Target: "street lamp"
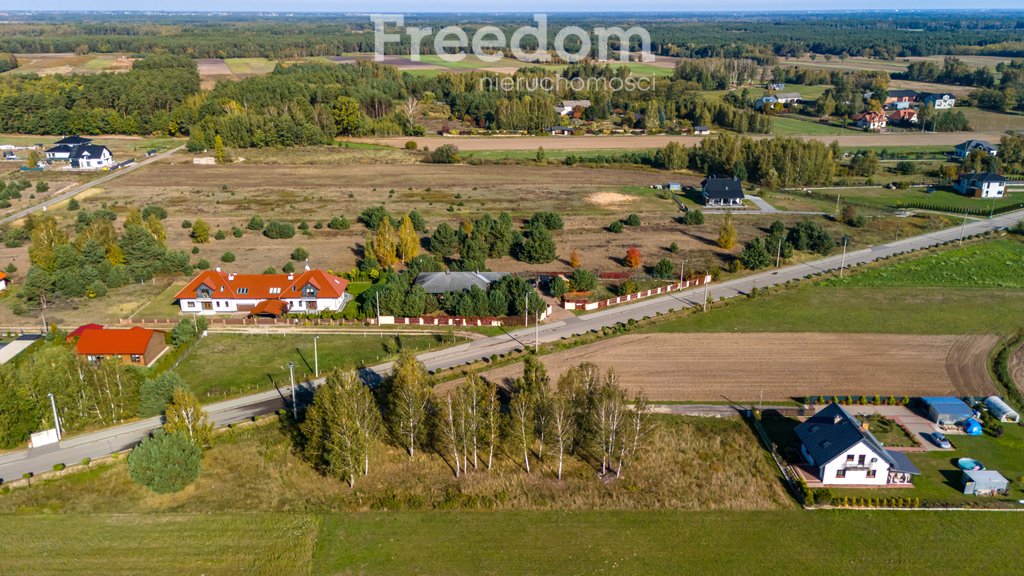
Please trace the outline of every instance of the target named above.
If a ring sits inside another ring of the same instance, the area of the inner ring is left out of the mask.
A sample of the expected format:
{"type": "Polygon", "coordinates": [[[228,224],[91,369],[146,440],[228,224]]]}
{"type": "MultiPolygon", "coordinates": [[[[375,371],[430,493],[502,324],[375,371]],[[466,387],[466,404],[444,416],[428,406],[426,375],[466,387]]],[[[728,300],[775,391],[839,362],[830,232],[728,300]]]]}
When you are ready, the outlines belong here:
{"type": "Polygon", "coordinates": [[[317,342],[319,338],[319,335],[314,335],[314,359],[315,377],[319,378],[319,370],[318,355],[318,351],[317,342]]]}
{"type": "Polygon", "coordinates": [[[51,393],[47,393],[50,401],[54,419],[56,432],[58,442],[62,437],[58,414],[55,402],[55,396],[51,393]]]}
{"type": "Polygon", "coordinates": [[[294,375],[294,362],[289,361],[287,365],[288,365],[290,375],[291,393],[291,399],[293,415],[293,419],[297,422],[297,412],[296,391],[294,375]]]}

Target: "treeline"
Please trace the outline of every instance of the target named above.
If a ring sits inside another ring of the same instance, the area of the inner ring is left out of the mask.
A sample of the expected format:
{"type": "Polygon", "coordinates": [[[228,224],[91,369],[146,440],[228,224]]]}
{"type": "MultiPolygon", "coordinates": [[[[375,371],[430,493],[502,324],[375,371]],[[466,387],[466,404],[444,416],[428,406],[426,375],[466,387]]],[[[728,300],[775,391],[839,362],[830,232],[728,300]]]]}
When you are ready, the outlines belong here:
{"type": "Polygon", "coordinates": [[[992,70],[986,66],[972,70],[967,64],[955,57],[945,57],[941,67],[934,61],[917,61],[909,64],[906,73],[896,76],[905,78],[909,80],[968,86],[991,87],[996,84],[995,77],[992,70]]]}
{"type": "Polygon", "coordinates": [[[317,390],[300,426],[303,455],[322,472],[354,486],[358,478],[369,475],[378,444],[386,442],[405,451],[411,459],[419,452],[433,453],[445,460],[456,477],[494,469],[496,459],[506,454],[528,475],[539,460],[552,463],[556,478],[561,480],[565,459],[574,457],[592,466],[602,479],[619,478],[643,456],[654,428],[648,401],[642,394],[630,398],[611,371],[603,375],[593,364],[582,364],[569,370],[553,385],[543,365],[531,355],[526,358],[523,377],[517,380],[506,400],[496,387],[472,374],[460,385],[443,394],[432,389],[433,382],[423,365],[408,353],[402,353],[384,384],[373,391],[362,383],[355,373],[335,372],[328,376],[327,382],[317,390]]]}
{"type": "MultiPolygon", "coordinates": [[[[553,15],[549,18],[548,46],[560,28],[574,24],[588,30],[598,26],[643,26],[652,34],[652,51],[666,56],[748,58],[767,65],[780,56],[797,56],[809,52],[841,56],[868,56],[888,59],[939,54],[986,54],[1010,56],[1024,55],[1019,36],[1024,24],[1015,12],[991,12],[983,15],[943,14],[874,15],[870,14],[814,15],[711,16],[687,19],[632,18],[629,24],[603,16],[553,15]]],[[[0,51],[19,53],[71,52],[106,52],[150,53],[158,51],[201,58],[250,57],[290,58],[306,56],[335,56],[352,52],[370,52],[375,48],[371,22],[364,16],[281,17],[271,21],[240,16],[166,15],[107,15],[102,23],[83,16],[33,14],[5,24],[5,34],[0,39],[0,51]]],[[[496,25],[508,38],[517,27],[536,24],[524,16],[461,16],[459,22],[470,36],[483,25],[496,25]]],[[[406,24],[439,29],[453,23],[444,16],[407,16],[406,24]]],[[[388,54],[410,54],[410,39],[404,34],[398,42],[387,44],[388,54]]],[[[432,37],[420,41],[420,53],[433,54],[432,37]]],[[[523,48],[533,49],[533,40],[527,37],[523,48]]],[[[577,40],[571,37],[566,44],[574,47],[577,40]]],[[[634,38],[630,49],[639,49],[634,38]]]]}
{"type": "Polygon", "coordinates": [[[755,80],[760,70],[760,66],[752,60],[746,59],[724,58],[726,59],[683,59],[677,62],[673,75],[675,79],[698,84],[702,90],[723,90],[755,80]]]}
{"type": "Polygon", "coordinates": [[[182,103],[199,92],[199,77],[195,62],[191,58],[166,55],[153,55],[137,62],[134,69],[126,73],[108,73],[89,75],[57,75],[42,77],[31,75],[0,75],[0,132],[40,134],[139,134],[162,133],[172,135],[187,134],[192,120],[183,114],[182,103]]]}
{"type": "Polygon", "coordinates": [[[166,236],[159,214],[152,211],[141,213],[135,210],[129,212],[120,231],[115,225],[116,214],[108,210],[98,210],[94,212],[79,212],[76,224],[76,232],[73,238],[49,215],[28,217],[20,232],[6,234],[13,239],[29,236],[31,243],[28,249],[31,265],[18,292],[23,304],[19,303],[18,308],[44,309],[57,301],[83,297],[103,297],[109,289],[148,280],[158,273],[189,274],[193,270],[185,252],[167,250],[166,236]]]}

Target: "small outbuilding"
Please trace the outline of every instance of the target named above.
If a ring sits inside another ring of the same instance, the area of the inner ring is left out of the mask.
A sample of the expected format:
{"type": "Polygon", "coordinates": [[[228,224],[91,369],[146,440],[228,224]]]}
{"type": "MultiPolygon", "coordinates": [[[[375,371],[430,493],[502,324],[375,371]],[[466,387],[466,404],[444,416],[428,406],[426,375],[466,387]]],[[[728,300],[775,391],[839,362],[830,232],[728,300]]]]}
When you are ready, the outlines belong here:
{"type": "Polygon", "coordinates": [[[940,425],[947,426],[955,426],[974,416],[973,410],[968,405],[958,398],[952,397],[924,397],[920,400],[924,402],[928,416],[932,421],[940,425]]]}
{"type": "Polygon", "coordinates": [[[1008,480],[997,471],[989,470],[964,470],[962,479],[964,484],[963,493],[965,494],[982,496],[1006,493],[1009,484],[1008,480]]]}
{"type": "Polygon", "coordinates": [[[985,399],[984,404],[994,417],[998,418],[1001,422],[1019,422],[1019,416],[1017,412],[1010,407],[1007,403],[997,396],[992,396],[985,399]]]}

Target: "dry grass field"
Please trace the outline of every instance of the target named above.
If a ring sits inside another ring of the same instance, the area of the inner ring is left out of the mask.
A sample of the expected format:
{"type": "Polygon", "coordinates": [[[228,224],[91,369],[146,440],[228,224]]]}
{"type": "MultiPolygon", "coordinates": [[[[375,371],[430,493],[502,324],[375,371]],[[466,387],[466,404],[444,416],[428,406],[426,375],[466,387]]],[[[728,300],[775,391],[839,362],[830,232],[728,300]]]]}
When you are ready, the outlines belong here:
{"type": "MultiPolygon", "coordinates": [[[[626,335],[541,357],[553,378],[580,362],[592,362],[603,369],[614,368],[622,384],[630,390],[643,391],[654,401],[747,401],[760,399],[780,400],[811,395],[982,395],[996,392],[985,366],[988,354],[997,339],[993,336],[914,336],[874,334],[676,334],[626,335]]],[[[506,384],[521,374],[521,364],[494,370],[484,374],[493,381],[506,384]]]]}
{"type": "Polygon", "coordinates": [[[122,72],[130,70],[133,66],[134,60],[130,55],[121,53],[76,55],[72,53],[43,53],[39,54],[17,54],[19,67],[5,74],[23,74],[34,73],[42,76],[58,74],[93,74],[101,72],[122,72]]]}
{"type": "Polygon", "coordinates": [[[1010,374],[1014,382],[1021,391],[1024,392],[1024,344],[1018,347],[1010,358],[1009,363],[1010,374]]]}

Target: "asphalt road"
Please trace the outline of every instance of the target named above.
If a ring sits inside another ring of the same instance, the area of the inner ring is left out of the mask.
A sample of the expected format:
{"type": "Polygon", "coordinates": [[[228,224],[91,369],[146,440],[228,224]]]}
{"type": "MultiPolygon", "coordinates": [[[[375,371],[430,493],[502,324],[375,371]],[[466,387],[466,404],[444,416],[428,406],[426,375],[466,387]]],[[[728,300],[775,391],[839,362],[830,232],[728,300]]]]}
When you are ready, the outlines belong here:
{"type": "MultiPolygon", "coordinates": [[[[442,350],[422,354],[418,357],[430,371],[469,364],[490,356],[530,347],[537,341],[550,342],[625,322],[631,319],[638,320],[686,307],[703,305],[705,296],[705,286],[577,316],[537,327],[533,326],[497,336],[477,340],[442,350]]],[[[58,463],[75,464],[87,457],[98,458],[133,446],[161,424],[159,418],[150,418],[115,427],[69,438],[54,446],[15,451],[0,456],[0,479],[8,481],[20,479],[25,472],[39,473],[50,470],[58,463]]],[[[1010,226],[1024,218],[1024,211],[1016,211],[987,220],[966,222],[963,226],[903,239],[889,243],[851,251],[846,254],[845,266],[849,267],[959,239],[962,233],[968,236],[1010,226]]],[[[745,295],[753,288],[762,288],[802,278],[807,275],[840,269],[844,256],[837,255],[754,274],[740,279],[709,285],[707,291],[708,301],[745,295]]],[[[206,410],[215,424],[221,426],[291,407],[291,389],[286,387],[206,405],[206,410]]],[[[361,375],[372,386],[391,370],[388,363],[365,369],[361,375]]],[[[297,386],[298,404],[307,402],[319,380],[297,386]]]]}
{"type": "Polygon", "coordinates": [[[100,177],[55,196],[37,204],[18,211],[0,219],[0,225],[9,223],[23,218],[35,212],[40,211],[69,199],[87,190],[101,185],[109,181],[134,171],[142,167],[165,158],[166,158],[185,147],[179,146],[110,172],[100,177]]]}

